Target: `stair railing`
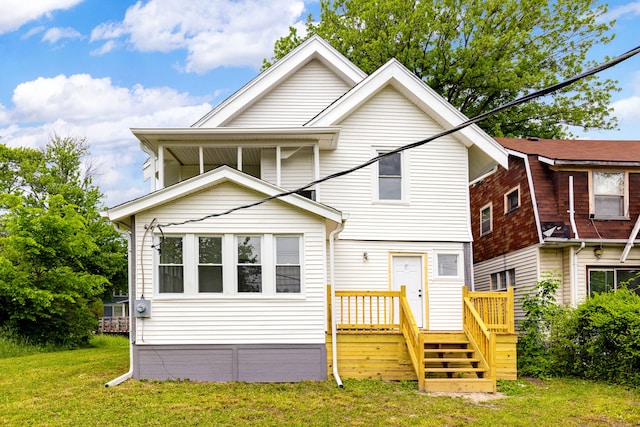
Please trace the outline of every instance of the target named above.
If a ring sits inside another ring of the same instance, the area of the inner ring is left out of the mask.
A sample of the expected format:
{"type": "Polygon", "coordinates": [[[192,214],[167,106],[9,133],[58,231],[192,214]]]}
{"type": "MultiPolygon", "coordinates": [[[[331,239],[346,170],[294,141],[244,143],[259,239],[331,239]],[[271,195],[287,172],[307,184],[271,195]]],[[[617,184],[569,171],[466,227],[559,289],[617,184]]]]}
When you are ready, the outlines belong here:
{"type": "Polygon", "coordinates": [[[421,334],[411,310],[406,295],[406,288],[403,284],[400,291],[399,306],[400,316],[399,314],[400,324],[400,329],[405,339],[410,357],[412,361],[418,380],[419,390],[425,390],[425,384],[424,349],[424,335],[421,334]]]}

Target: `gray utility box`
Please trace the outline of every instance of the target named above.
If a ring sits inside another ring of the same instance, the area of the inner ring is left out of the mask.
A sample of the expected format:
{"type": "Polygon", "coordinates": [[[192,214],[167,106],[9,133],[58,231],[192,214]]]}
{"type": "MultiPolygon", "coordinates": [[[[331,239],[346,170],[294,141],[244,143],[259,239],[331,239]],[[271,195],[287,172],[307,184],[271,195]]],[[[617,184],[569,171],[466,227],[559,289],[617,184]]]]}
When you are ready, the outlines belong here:
{"type": "Polygon", "coordinates": [[[137,318],[145,318],[151,316],[151,300],[141,299],[135,301],[134,311],[137,318]]]}

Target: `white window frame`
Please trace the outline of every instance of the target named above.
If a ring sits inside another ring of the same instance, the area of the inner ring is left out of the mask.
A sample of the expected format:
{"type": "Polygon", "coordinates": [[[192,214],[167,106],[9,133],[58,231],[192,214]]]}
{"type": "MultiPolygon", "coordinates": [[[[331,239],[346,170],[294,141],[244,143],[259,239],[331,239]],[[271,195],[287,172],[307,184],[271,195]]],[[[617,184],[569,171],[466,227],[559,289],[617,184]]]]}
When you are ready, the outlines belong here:
{"type": "Polygon", "coordinates": [[[506,215],[519,209],[521,205],[521,196],[520,185],[517,185],[504,194],[504,214],[506,215]],[[509,202],[508,204],[509,196],[516,192],[517,190],[517,206],[513,208],[509,209],[509,202]]]}
{"type": "Polygon", "coordinates": [[[589,209],[590,216],[596,219],[629,219],[629,172],[624,170],[591,170],[589,173],[589,190],[590,194],[589,203],[590,204],[589,209]],[[623,211],[621,216],[609,216],[598,214],[595,207],[596,203],[596,197],[599,196],[595,194],[595,173],[619,173],[623,175],[623,195],[622,193],[623,200],[622,209],[623,211]]]}
{"type": "MultiPolygon", "coordinates": [[[[379,177],[379,162],[377,162],[371,167],[372,173],[372,192],[373,202],[384,204],[406,204],[408,200],[409,177],[407,164],[409,160],[409,156],[406,150],[399,153],[401,162],[400,171],[401,175],[400,176],[401,182],[400,186],[401,192],[400,199],[380,199],[379,177]]],[[[371,153],[372,157],[376,157],[380,155],[394,150],[396,147],[374,147],[371,153]]]]}
{"type": "Polygon", "coordinates": [[[265,290],[265,270],[264,266],[265,260],[265,253],[264,249],[266,240],[264,235],[254,234],[236,234],[234,237],[234,243],[235,251],[234,255],[235,263],[235,291],[238,295],[253,294],[262,294],[265,290]],[[260,290],[256,292],[247,292],[249,291],[241,292],[239,289],[239,280],[238,282],[239,268],[243,266],[260,267],[260,290]],[[259,262],[255,263],[239,263],[239,238],[259,238],[260,240],[259,262]]]}
{"type": "Polygon", "coordinates": [[[274,259],[273,266],[274,264],[273,273],[273,285],[275,294],[280,295],[299,295],[303,293],[304,277],[303,258],[304,260],[303,251],[303,240],[301,235],[297,234],[279,234],[273,236],[273,247],[274,259]],[[277,285],[277,271],[279,266],[295,266],[299,267],[300,281],[298,292],[278,292],[277,285]],[[278,245],[277,243],[279,238],[297,238],[298,242],[298,264],[278,264],[278,245]]]}
{"type": "Polygon", "coordinates": [[[483,236],[485,236],[491,234],[493,230],[493,212],[492,201],[481,208],[479,212],[480,220],[480,227],[479,229],[481,238],[483,236]],[[489,230],[485,232],[483,232],[483,212],[487,210],[488,208],[489,212],[489,230]]]}
{"type": "Polygon", "coordinates": [[[224,294],[226,290],[224,285],[225,281],[225,239],[223,235],[219,235],[195,234],[196,252],[196,289],[198,294],[203,295],[217,295],[224,294]],[[220,266],[222,271],[222,292],[206,292],[200,290],[200,266],[220,266]],[[211,263],[200,263],[200,249],[199,243],[201,238],[219,238],[221,241],[221,264],[211,263]]]}
{"type": "Polygon", "coordinates": [[[463,278],[463,267],[464,262],[463,255],[462,251],[439,251],[434,254],[435,262],[434,269],[435,267],[435,277],[440,279],[444,279],[459,280],[463,278]],[[456,264],[457,270],[456,275],[447,275],[441,273],[440,256],[455,256],[457,260],[456,259],[456,264]]]}
{"type": "MultiPolygon", "coordinates": [[[[181,234],[170,234],[168,235],[156,236],[153,247],[154,255],[153,277],[155,278],[154,283],[155,294],[166,296],[185,295],[187,292],[187,269],[185,261],[186,257],[186,249],[187,245],[186,240],[186,236],[181,234]],[[182,292],[162,292],[160,288],[160,269],[164,266],[182,266],[182,292]],[[182,240],[182,264],[172,264],[174,263],[165,264],[161,263],[161,249],[162,241],[167,238],[178,238],[182,240]]],[[[144,289],[142,291],[144,294],[144,289]]]]}
{"type": "Polygon", "coordinates": [[[640,271],[640,266],[635,266],[629,265],[631,266],[620,267],[622,266],[606,267],[593,267],[587,266],[587,297],[591,297],[591,272],[596,272],[600,271],[613,273],[613,286],[612,290],[617,290],[619,281],[618,274],[619,271],[640,271]]]}

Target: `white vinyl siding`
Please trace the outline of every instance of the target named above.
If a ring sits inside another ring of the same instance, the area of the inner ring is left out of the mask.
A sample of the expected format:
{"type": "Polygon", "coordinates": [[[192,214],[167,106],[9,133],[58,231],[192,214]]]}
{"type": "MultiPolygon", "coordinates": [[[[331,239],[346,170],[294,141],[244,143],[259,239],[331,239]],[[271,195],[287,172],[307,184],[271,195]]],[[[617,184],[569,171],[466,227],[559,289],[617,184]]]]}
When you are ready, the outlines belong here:
{"type": "MultiPolygon", "coordinates": [[[[301,252],[304,256],[304,285],[300,293],[267,294],[232,294],[154,295],[153,253],[151,235],[145,228],[156,217],[159,223],[176,222],[197,218],[238,206],[238,200],[249,203],[262,199],[261,195],[230,183],[223,183],[211,189],[175,200],[171,203],[139,214],[136,218],[137,298],[144,294],[146,299],[151,299],[152,313],[150,318],[137,320],[137,344],[250,344],[287,343],[324,343],[326,326],[325,300],[327,279],[325,269],[327,263],[325,250],[326,232],[324,219],[291,207],[280,201],[271,201],[254,208],[236,212],[230,215],[208,219],[200,222],[163,228],[164,233],[231,236],[225,240],[225,250],[234,254],[234,235],[303,235],[301,252]]],[[[265,250],[264,266],[270,265],[275,277],[275,257],[265,250]]],[[[223,273],[233,284],[235,273],[232,268],[223,273]]],[[[197,289],[197,283],[192,286],[197,289]]]]}
{"type": "Polygon", "coordinates": [[[314,117],[334,101],[350,89],[348,85],[318,60],[313,60],[263,97],[251,105],[240,115],[224,126],[235,127],[264,127],[287,126],[301,126],[314,117]]]}
{"type": "Polygon", "coordinates": [[[436,261],[438,253],[449,254],[459,254],[459,261],[462,262],[463,244],[448,242],[396,242],[340,240],[335,241],[335,288],[339,290],[391,290],[390,263],[390,255],[415,254],[426,254],[425,261],[427,265],[426,276],[426,296],[428,303],[429,329],[434,330],[462,330],[462,287],[465,283],[462,277],[449,278],[437,276],[437,268],[436,261]],[[366,251],[367,259],[362,256],[366,251]]]}
{"type": "MultiPolygon", "coordinates": [[[[405,152],[403,160],[406,173],[403,177],[409,184],[402,203],[384,204],[375,202],[372,168],[378,168],[375,164],[340,178],[320,184],[321,202],[351,215],[340,238],[362,239],[440,241],[471,241],[469,218],[467,148],[452,136],[447,136],[420,147],[405,152]]],[[[426,138],[444,129],[392,87],[388,87],[382,90],[341,123],[340,141],[335,151],[323,151],[320,167],[320,177],[347,169],[370,159],[374,150],[382,147],[391,149],[426,138]]]]}
{"type": "MultiPolygon", "coordinates": [[[[281,178],[280,187],[290,190],[295,189],[303,186],[314,180],[314,174],[313,147],[308,146],[306,147],[285,147],[281,148],[281,178]]],[[[261,160],[261,179],[271,183],[277,186],[276,157],[276,148],[262,149],[261,160]]]]}

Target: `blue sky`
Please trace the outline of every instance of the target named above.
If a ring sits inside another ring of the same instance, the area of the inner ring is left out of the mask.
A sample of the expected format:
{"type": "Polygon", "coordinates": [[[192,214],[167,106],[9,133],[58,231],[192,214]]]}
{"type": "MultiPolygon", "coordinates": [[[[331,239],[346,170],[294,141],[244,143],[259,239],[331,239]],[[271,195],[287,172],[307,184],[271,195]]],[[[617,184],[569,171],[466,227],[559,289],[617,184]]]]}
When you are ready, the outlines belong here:
{"type": "MultiPolygon", "coordinates": [[[[290,25],[301,26],[309,13],[318,14],[318,2],[294,0],[109,0],[0,0],[0,142],[12,146],[43,147],[52,135],[86,137],[100,172],[96,182],[106,197],[105,202],[109,207],[149,192],[149,184],[143,181],[140,167],[146,157],[129,129],[133,127],[160,127],[189,126],[216,105],[257,75],[263,58],[272,56],[274,40],[287,33],[290,25]]],[[[622,91],[614,95],[613,109],[619,121],[620,131],[601,131],[578,135],[585,138],[640,139],[640,55],[602,73],[603,77],[617,79],[622,91]]],[[[607,56],[617,56],[640,44],[640,0],[610,1],[609,17],[617,19],[614,29],[616,37],[612,43],[592,49],[592,58],[601,61],[607,56]]]]}

